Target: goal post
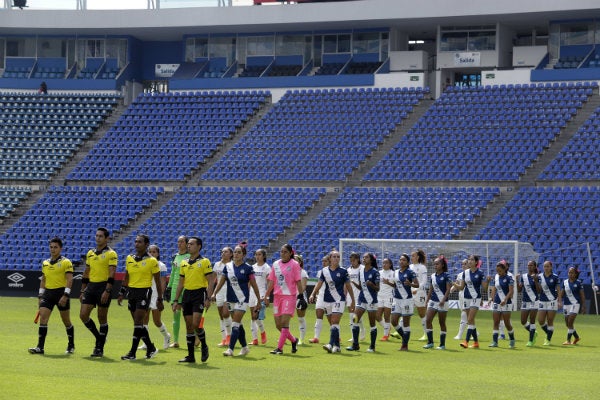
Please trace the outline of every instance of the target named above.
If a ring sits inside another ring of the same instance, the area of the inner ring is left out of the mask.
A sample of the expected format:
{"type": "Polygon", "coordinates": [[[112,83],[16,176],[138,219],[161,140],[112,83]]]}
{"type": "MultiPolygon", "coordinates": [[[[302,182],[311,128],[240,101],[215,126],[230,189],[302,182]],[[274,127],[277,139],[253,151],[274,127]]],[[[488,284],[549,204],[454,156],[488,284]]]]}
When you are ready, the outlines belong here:
{"type": "MultiPolygon", "coordinates": [[[[492,277],[496,274],[495,265],[503,259],[511,265],[509,270],[515,277],[522,272],[527,272],[527,263],[531,260],[539,261],[539,254],[534,251],[533,246],[529,243],[514,241],[486,240],[431,240],[409,239],[379,239],[357,238],[340,238],[339,243],[339,249],[343,266],[347,265],[349,253],[356,252],[362,254],[366,252],[374,253],[378,261],[378,267],[381,267],[381,260],[388,257],[397,269],[400,256],[404,253],[410,254],[418,249],[422,249],[427,256],[426,264],[429,274],[433,273],[433,260],[442,253],[448,261],[448,272],[454,281],[461,270],[462,260],[473,254],[478,255],[482,262],[481,270],[487,275],[492,277]]],[[[517,310],[518,302],[518,294],[515,286],[513,302],[513,308],[517,310]]]]}

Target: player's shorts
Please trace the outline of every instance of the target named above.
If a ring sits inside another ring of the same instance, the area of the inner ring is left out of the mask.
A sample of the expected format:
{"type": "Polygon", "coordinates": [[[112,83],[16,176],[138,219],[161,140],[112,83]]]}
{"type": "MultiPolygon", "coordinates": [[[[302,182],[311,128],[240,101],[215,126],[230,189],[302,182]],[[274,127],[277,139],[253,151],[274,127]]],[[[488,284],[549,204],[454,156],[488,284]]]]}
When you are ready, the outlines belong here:
{"type": "Polygon", "coordinates": [[[422,289],[417,289],[415,293],[413,294],[413,298],[414,306],[419,308],[420,307],[426,307],[427,303],[426,304],[427,295],[426,291],[422,289]]]}
{"type": "Polygon", "coordinates": [[[206,288],[201,288],[199,289],[189,290],[185,290],[183,297],[183,301],[182,308],[184,316],[188,315],[192,315],[194,313],[202,313],[204,310],[204,303],[206,299],[206,288]]]}
{"type": "MultiPolygon", "coordinates": [[[[258,304],[258,300],[253,290],[251,290],[250,293],[250,298],[248,303],[249,307],[254,307],[258,304]]],[[[262,293],[261,296],[264,297],[264,293],[262,293]]]]}
{"type": "Polygon", "coordinates": [[[317,297],[316,303],[315,306],[316,309],[320,309],[325,310],[325,305],[324,296],[325,295],[320,293],[317,297]]]}
{"type": "Polygon", "coordinates": [[[555,300],[553,301],[539,301],[538,304],[538,310],[541,311],[557,311],[558,309],[557,301],[555,300]]]}
{"type": "Polygon", "coordinates": [[[376,302],[372,303],[362,302],[360,300],[356,306],[356,307],[360,308],[368,312],[372,312],[377,311],[378,307],[378,303],[376,302]]]}
{"type": "Polygon", "coordinates": [[[521,310],[524,311],[530,311],[534,310],[537,311],[539,307],[537,301],[533,301],[527,302],[523,301],[521,304],[521,310]]]}
{"type": "Polygon", "coordinates": [[[465,298],[464,301],[463,305],[465,310],[476,308],[474,309],[479,309],[481,304],[481,298],[473,298],[475,299],[469,298],[465,298]]]}
{"type": "Polygon", "coordinates": [[[508,303],[504,305],[499,304],[494,302],[492,305],[492,310],[493,312],[502,313],[509,313],[513,310],[512,303],[508,303]]]}
{"type": "Polygon", "coordinates": [[[246,312],[248,308],[248,303],[246,302],[228,302],[228,306],[230,311],[232,312],[239,311],[246,312]]]}
{"type": "Polygon", "coordinates": [[[578,303],[579,304],[564,305],[563,307],[563,311],[565,315],[576,315],[579,313],[580,309],[580,304],[578,303]]]}
{"type": "Polygon", "coordinates": [[[437,311],[440,312],[447,312],[449,308],[449,303],[448,301],[444,302],[443,306],[440,306],[440,302],[430,300],[428,304],[428,309],[432,309],[437,311]]]}
{"type": "Polygon", "coordinates": [[[157,291],[153,291],[151,297],[149,307],[151,310],[155,310],[157,309],[157,305],[158,293],[157,291]]]}
{"type": "Polygon", "coordinates": [[[392,314],[397,314],[403,316],[412,316],[414,313],[414,303],[413,298],[403,299],[394,298],[394,301],[392,309],[392,314]]]}
{"type": "Polygon", "coordinates": [[[59,305],[59,301],[60,301],[64,294],[65,288],[57,288],[55,289],[46,289],[41,299],[39,307],[43,307],[53,310],[54,306],[58,306],[57,307],[59,311],[66,311],[70,309],[70,299],[68,299],[65,306],[63,307],[59,305]]]}
{"type": "Polygon", "coordinates": [[[215,295],[216,299],[216,303],[217,307],[221,307],[227,303],[226,299],[227,291],[227,283],[221,287],[221,288],[217,294],[215,295]]]}
{"type": "Polygon", "coordinates": [[[101,303],[101,299],[104,292],[106,288],[107,282],[90,282],[86,287],[83,293],[81,300],[81,304],[87,304],[107,308],[110,306],[111,296],[109,296],[107,303],[101,303]]]}
{"type": "Polygon", "coordinates": [[[392,309],[393,307],[394,302],[394,298],[393,294],[388,295],[378,296],[378,307],[381,308],[387,308],[392,309]]]}
{"type": "Polygon", "coordinates": [[[129,288],[128,293],[128,309],[131,313],[138,309],[147,310],[149,309],[150,301],[152,294],[152,288],[129,288]]]}
{"type": "Polygon", "coordinates": [[[462,291],[459,291],[458,298],[458,305],[460,310],[462,311],[467,309],[465,300],[464,295],[462,291]]]}
{"type": "MultiPolygon", "coordinates": [[[[352,283],[353,288],[353,292],[355,301],[357,301],[360,293],[360,291],[359,289],[355,289],[353,284],[352,283]]],[[[349,294],[347,295],[346,296],[346,306],[350,307],[352,300],[349,294]]]]}
{"type": "Polygon", "coordinates": [[[337,314],[343,314],[344,310],[346,304],[344,300],[339,302],[324,302],[324,310],[326,311],[327,315],[330,315],[334,313],[337,314]]]}
{"type": "Polygon", "coordinates": [[[294,315],[296,307],[296,296],[290,295],[275,295],[273,305],[273,312],[274,316],[287,315],[294,315]]]}

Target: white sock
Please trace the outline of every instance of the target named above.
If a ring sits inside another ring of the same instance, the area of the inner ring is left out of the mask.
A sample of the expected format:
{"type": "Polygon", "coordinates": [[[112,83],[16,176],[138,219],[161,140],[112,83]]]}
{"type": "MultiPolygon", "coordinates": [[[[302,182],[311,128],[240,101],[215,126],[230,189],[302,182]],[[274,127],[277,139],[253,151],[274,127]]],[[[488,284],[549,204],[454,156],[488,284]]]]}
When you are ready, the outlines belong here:
{"type": "Polygon", "coordinates": [[[229,336],[231,335],[232,327],[232,319],[230,315],[228,318],[224,318],[224,323],[225,327],[226,335],[229,336]]]}
{"type": "Polygon", "coordinates": [[[422,317],[424,318],[421,318],[421,322],[423,329],[423,330],[426,334],[427,330],[426,327],[426,317],[422,317]]]}
{"type": "Polygon", "coordinates": [[[166,327],[164,323],[162,323],[161,327],[159,329],[160,332],[164,338],[167,338],[169,334],[166,327]]]}
{"type": "Polygon", "coordinates": [[[390,322],[384,322],[383,327],[384,325],[384,336],[389,336],[390,332],[391,326],[390,322]]]}
{"type": "Polygon", "coordinates": [[[262,320],[256,320],[257,325],[259,330],[260,330],[261,333],[265,331],[265,329],[264,324],[262,320]]]}
{"type": "Polygon", "coordinates": [[[306,321],[304,317],[298,317],[299,329],[299,337],[301,341],[303,341],[305,337],[306,329],[306,321]]]}
{"type": "Polygon", "coordinates": [[[226,333],[225,324],[224,320],[221,319],[220,321],[220,325],[222,340],[225,340],[226,338],[226,333]]]}
{"type": "Polygon", "coordinates": [[[316,319],[314,330],[315,332],[315,338],[319,338],[322,328],[323,320],[321,319],[316,319]]]}
{"type": "Polygon", "coordinates": [[[252,320],[251,323],[251,332],[252,338],[253,340],[257,340],[258,336],[258,325],[256,320],[252,320]]]}

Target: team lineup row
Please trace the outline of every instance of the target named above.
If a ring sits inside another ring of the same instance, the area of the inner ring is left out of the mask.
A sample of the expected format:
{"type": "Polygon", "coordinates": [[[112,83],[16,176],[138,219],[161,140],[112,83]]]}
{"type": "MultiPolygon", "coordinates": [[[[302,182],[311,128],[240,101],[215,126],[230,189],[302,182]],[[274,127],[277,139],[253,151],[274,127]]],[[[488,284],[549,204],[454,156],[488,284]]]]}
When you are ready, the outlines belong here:
{"type": "MultiPolygon", "coordinates": [[[[433,320],[437,314],[440,328],[440,341],[436,349],[445,350],[446,318],[450,293],[457,290],[461,312],[461,322],[457,339],[461,339],[466,328],[466,338],[459,344],[465,348],[479,348],[475,317],[482,303],[481,293],[490,287],[494,326],[491,347],[497,347],[500,331],[503,327],[509,335],[509,347],[515,347],[514,331],[510,318],[515,287],[522,293],[521,322],[529,334],[528,347],[536,342],[536,318],[546,335],[544,345],[549,346],[554,332],[554,318],[559,308],[563,307],[568,333],[564,345],[576,344],[580,339],[573,322],[586,301],[576,268],[569,269],[569,278],[561,282],[552,271],[552,262],[546,261],[540,274],[534,261],[529,261],[527,274],[513,276],[506,261],[498,262],[495,277],[486,277],[481,270],[479,256],[473,255],[463,261],[463,270],[454,281],[447,272],[447,261],[442,254],[434,260],[435,273],[428,275],[425,254],[422,250],[400,256],[398,269],[394,271],[392,259],[383,258],[381,271],[373,254],[351,254],[349,268],[341,268],[339,251],[333,250],[323,258],[323,267],[318,274],[318,281],[308,299],[316,308],[315,335],[308,342],[318,343],[325,315],[330,325],[330,339],[322,348],[329,353],[341,352],[340,321],[345,308],[349,308],[352,336],[348,351],[360,351],[359,343],[366,335],[362,317],[366,311],[370,330],[368,352],[375,352],[378,322],[383,326],[383,342],[394,336],[402,339],[401,351],[407,351],[411,333],[410,320],[416,309],[424,331],[425,350],[433,348],[433,320]]],[[[280,249],[280,258],[270,266],[266,263],[266,252],[261,248],[254,253],[256,264],[246,264],[246,243],[222,248],[221,260],[213,264],[201,255],[202,241],[199,237],[179,236],[177,243],[178,251],[172,258],[170,276],[167,284],[168,269],[160,259],[160,249],[141,233],[135,237],[135,253],[127,256],[125,276],[117,298],[119,306],[126,297],[134,325],[131,347],[121,360],[136,360],[137,349],[145,349],[147,358],[154,358],[159,351],[150,338],[148,327],[150,315],[163,336],[163,348],[179,347],[180,315],[184,317],[188,355],[178,362],[195,363],[195,347],[200,346],[202,363],[210,357],[203,323],[205,311],[215,303],[219,314],[221,330],[221,346],[225,347],[224,356],[233,356],[237,341],[241,348],[239,355],[248,355],[250,344],[266,343],[266,334],[263,321],[272,294],[275,325],[280,333],[276,348],[270,352],[275,355],[282,354],[287,340],[291,343],[291,353],[305,340],[307,300],[305,294],[308,276],[304,270],[301,257],[287,244],[280,249]],[[173,314],[173,337],[162,321],[163,297],[170,301],[173,314]],[[299,338],[292,335],[289,328],[290,318],[297,313],[300,330],[299,338]],[[251,343],[247,341],[243,318],[249,308],[251,317],[251,343]]],[[[87,253],[85,270],[82,278],[80,319],[96,340],[91,357],[103,357],[108,329],[108,311],[111,301],[118,256],[109,246],[110,234],[106,228],[98,228],[95,235],[96,247],[87,253]],[[98,327],[91,317],[93,308],[97,308],[98,327]]],[[[70,319],[70,302],[73,273],[72,262],[61,255],[63,244],[61,238],[52,238],[49,244],[50,258],[42,262],[42,275],[39,292],[39,325],[37,346],[29,349],[31,354],[43,354],[49,318],[55,305],[58,309],[68,336],[67,353],[74,353],[74,328],[70,319]]]]}

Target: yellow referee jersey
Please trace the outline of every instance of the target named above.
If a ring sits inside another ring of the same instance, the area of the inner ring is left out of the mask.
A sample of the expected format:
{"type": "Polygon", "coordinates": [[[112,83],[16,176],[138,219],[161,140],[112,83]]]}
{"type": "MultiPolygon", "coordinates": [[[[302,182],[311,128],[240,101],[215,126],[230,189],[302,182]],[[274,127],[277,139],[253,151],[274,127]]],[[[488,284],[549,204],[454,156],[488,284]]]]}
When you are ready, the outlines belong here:
{"type": "Polygon", "coordinates": [[[109,276],[110,267],[117,267],[118,260],[117,253],[111,248],[107,246],[101,252],[97,254],[95,249],[89,250],[86,257],[86,265],[90,267],[89,276],[90,282],[106,282],[109,276]]]}
{"type": "Polygon", "coordinates": [[[194,290],[208,287],[208,281],[207,276],[213,272],[210,260],[201,256],[200,258],[193,260],[187,259],[182,261],[180,269],[180,275],[185,278],[184,285],[184,289],[189,290],[194,290]]]}
{"type": "Polygon", "coordinates": [[[146,254],[140,259],[133,255],[128,255],[126,259],[126,268],[128,275],[128,286],[131,288],[151,288],[154,274],[160,272],[158,261],[153,257],[146,254]]]}
{"type": "Polygon", "coordinates": [[[50,258],[42,262],[42,272],[45,278],[45,289],[57,289],[66,287],[67,280],[66,277],[66,273],[73,273],[73,266],[70,260],[61,256],[59,259],[53,262],[50,258]]]}

